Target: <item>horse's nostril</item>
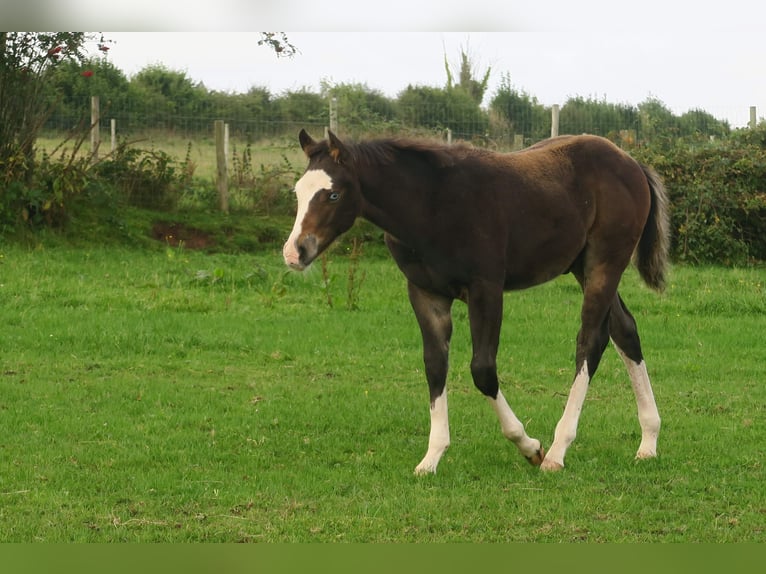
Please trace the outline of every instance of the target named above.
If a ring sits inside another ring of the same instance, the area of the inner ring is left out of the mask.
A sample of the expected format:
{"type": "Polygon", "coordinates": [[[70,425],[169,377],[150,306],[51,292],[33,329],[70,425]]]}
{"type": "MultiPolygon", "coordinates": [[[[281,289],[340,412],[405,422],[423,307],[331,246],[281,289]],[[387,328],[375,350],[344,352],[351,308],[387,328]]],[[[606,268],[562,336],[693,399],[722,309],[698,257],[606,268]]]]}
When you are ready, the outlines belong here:
{"type": "Polygon", "coordinates": [[[308,234],[296,244],[299,260],[302,264],[307,265],[311,263],[318,255],[318,244],[316,236],[312,234],[308,234]]]}

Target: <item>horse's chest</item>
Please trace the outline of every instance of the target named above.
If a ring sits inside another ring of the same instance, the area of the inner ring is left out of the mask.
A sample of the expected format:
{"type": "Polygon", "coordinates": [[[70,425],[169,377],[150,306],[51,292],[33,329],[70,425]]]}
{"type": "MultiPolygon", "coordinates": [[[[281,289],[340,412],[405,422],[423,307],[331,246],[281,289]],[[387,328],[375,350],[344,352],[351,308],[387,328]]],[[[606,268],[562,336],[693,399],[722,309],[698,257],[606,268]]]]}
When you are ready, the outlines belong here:
{"type": "Polygon", "coordinates": [[[410,282],[425,290],[455,299],[466,300],[468,286],[472,278],[476,277],[476,270],[470,259],[464,260],[460,257],[453,254],[448,255],[436,249],[428,249],[416,250],[390,236],[386,236],[387,245],[401,271],[410,282]]]}

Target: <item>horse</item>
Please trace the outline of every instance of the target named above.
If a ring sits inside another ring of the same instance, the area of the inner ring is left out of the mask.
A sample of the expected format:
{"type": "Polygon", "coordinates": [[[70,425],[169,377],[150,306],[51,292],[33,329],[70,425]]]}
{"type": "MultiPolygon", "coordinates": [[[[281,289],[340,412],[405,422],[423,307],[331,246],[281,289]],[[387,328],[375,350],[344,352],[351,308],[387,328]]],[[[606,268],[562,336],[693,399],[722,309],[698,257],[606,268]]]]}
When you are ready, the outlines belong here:
{"type": "Polygon", "coordinates": [[[662,180],[653,168],[641,164],[606,138],[590,135],[552,137],[518,152],[500,153],[463,144],[452,145],[423,139],[383,138],[344,143],[330,130],[325,140],[316,141],[303,129],[298,138],[309,165],[295,185],[297,208],[295,223],[282,251],[287,267],[303,271],[361,216],[384,231],[384,242],[407,281],[409,299],[422,335],[423,360],[430,398],[430,430],[426,454],[415,469],[415,475],[434,473],[450,441],[446,385],[454,300],[467,303],[472,349],[470,369],[474,385],[487,398],[498,418],[502,433],[530,463],[548,472],[563,469],[566,451],[574,440],[586,393],[610,338],[626,366],[636,400],[641,437],[636,459],[655,458],[661,422],[641,347],[636,322],[617,290],[625,269],[633,260],[643,281],[658,293],[664,289],[668,265],[669,229],[666,194],[662,180]],[[575,375],[565,406],[547,453],[538,439],[529,437],[499,388],[496,364],[505,292],[534,287],[569,272],[575,277],[582,290],[581,324],[576,340],[575,375]]]}

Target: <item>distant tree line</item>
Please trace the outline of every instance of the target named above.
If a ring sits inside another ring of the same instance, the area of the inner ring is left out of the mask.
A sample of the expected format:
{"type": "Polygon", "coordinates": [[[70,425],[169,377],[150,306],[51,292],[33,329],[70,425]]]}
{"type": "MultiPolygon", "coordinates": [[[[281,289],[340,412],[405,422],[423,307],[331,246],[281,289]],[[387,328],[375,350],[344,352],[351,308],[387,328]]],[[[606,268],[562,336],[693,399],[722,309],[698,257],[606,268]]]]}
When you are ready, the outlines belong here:
{"type": "MultiPolygon", "coordinates": [[[[208,89],[203,83],[195,82],[182,72],[155,65],[143,69],[130,78],[105,59],[63,62],[53,70],[46,85],[53,108],[45,127],[51,130],[70,129],[79,122],[88,121],[90,96],[99,95],[104,118],[117,118],[122,130],[138,131],[156,129],[180,131],[188,135],[208,132],[213,119],[225,119],[237,134],[253,139],[295,132],[295,126],[325,126],[330,124],[330,101],[334,102],[338,124],[343,133],[353,135],[389,134],[404,131],[428,133],[450,130],[456,138],[502,145],[521,135],[525,144],[549,137],[551,127],[551,109],[526,92],[513,85],[507,73],[485,108],[482,104],[487,87],[488,73],[479,81],[470,73],[470,62],[464,53],[460,71],[454,78],[447,67],[447,81],[444,86],[407,85],[393,99],[361,83],[321,84],[317,90],[306,87],[275,95],[267,86],[254,86],[245,93],[227,93],[208,89]]],[[[646,142],[676,144],[679,140],[704,141],[727,136],[731,130],[729,124],[702,110],[693,110],[677,116],[659,100],[650,98],[636,106],[574,96],[560,106],[560,133],[595,133],[626,144],[646,142]]]]}

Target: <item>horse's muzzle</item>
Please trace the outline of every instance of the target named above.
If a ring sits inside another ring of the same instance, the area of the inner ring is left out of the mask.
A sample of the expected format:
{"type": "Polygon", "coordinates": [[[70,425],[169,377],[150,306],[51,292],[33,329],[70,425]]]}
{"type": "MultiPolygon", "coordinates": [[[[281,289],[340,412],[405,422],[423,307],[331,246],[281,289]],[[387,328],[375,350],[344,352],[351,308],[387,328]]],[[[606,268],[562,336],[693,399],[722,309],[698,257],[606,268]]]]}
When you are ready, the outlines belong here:
{"type": "Polygon", "coordinates": [[[318,255],[318,242],[315,235],[310,234],[296,240],[292,246],[288,240],[283,249],[283,254],[286,265],[292,269],[301,271],[308,267],[318,255]]]}

